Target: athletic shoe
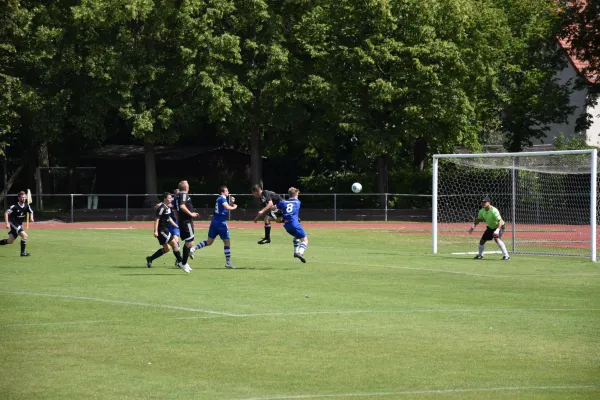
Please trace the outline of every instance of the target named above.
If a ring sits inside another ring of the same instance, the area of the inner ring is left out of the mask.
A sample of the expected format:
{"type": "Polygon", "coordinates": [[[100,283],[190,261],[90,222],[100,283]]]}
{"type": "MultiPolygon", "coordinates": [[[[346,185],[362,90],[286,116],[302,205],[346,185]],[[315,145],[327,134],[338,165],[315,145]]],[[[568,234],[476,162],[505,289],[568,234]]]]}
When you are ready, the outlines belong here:
{"type": "Polygon", "coordinates": [[[26,252],[22,252],[20,255],[23,257],[28,256],[30,256],[30,253],[26,252]]]}
{"type": "Polygon", "coordinates": [[[232,265],[230,261],[226,261],[225,266],[227,268],[231,269],[235,269],[235,266],[232,265]]]}
{"type": "Polygon", "coordinates": [[[191,258],[193,261],[194,257],[194,254],[196,250],[195,247],[193,247],[190,249],[189,258],[191,258]]]}
{"type": "Polygon", "coordinates": [[[147,256],[149,257],[146,257],[147,265],[148,268],[151,268],[152,266],[152,262],[151,257],[147,256]]]}
{"type": "Polygon", "coordinates": [[[263,244],[267,244],[271,243],[271,240],[268,238],[264,238],[257,242],[257,243],[261,245],[263,244]]]}
{"type": "Polygon", "coordinates": [[[187,264],[183,265],[182,269],[187,273],[190,273],[191,272],[191,268],[190,268],[189,264],[185,263],[187,264]]]}
{"type": "Polygon", "coordinates": [[[306,263],[306,261],[304,257],[302,257],[304,256],[298,253],[295,253],[294,256],[296,258],[301,259],[299,260],[303,263],[306,263]]]}
{"type": "Polygon", "coordinates": [[[510,256],[503,256],[502,259],[503,260],[507,261],[510,260],[510,256]]]}
{"type": "Polygon", "coordinates": [[[479,255],[479,254],[475,256],[474,259],[483,259],[483,255],[479,255]]]}

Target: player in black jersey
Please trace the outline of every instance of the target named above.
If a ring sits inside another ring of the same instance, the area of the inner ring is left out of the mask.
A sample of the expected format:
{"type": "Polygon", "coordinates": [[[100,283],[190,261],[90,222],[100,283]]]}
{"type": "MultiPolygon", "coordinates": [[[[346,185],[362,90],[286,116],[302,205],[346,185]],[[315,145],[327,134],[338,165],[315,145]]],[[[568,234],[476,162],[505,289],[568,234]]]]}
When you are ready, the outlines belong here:
{"type": "Polygon", "coordinates": [[[278,218],[276,206],[282,199],[277,193],[262,189],[261,185],[257,184],[251,188],[254,197],[260,199],[262,208],[254,219],[255,224],[261,217],[264,221],[265,236],[257,244],[267,244],[271,242],[270,234],[271,230],[271,222],[277,220],[278,218]]]}
{"type": "MultiPolygon", "coordinates": [[[[169,192],[164,192],[163,201],[156,209],[156,213],[154,227],[154,236],[158,239],[159,243],[162,247],[151,256],[146,257],[148,269],[152,267],[152,261],[169,252],[171,247],[174,249],[175,256],[179,263],[181,263],[181,256],[176,242],[173,235],[169,230],[169,225],[177,226],[171,218],[172,211],[170,206],[173,198],[169,192]]],[[[190,271],[184,268],[184,271],[189,273],[190,271]]]]}
{"type": "Polygon", "coordinates": [[[27,214],[30,214],[30,218],[31,222],[34,222],[33,211],[27,201],[27,194],[22,190],[18,195],[18,202],[12,206],[5,212],[4,216],[6,227],[9,231],[7,239],[0,240],[0,245],[12,244],[18,236],[21,236],[21,256],[31,256],[26,250],[26,244],[28,236],[22,226],[27,214]]]}
{"type": "Polygon", "coordinates": [[[186,180],[179,183],[179,188],[180,192],[175,201],[175,205],[174,209],[176,214],[176,218],[180,228],[180,237],[184,242],[182,261],[179,266],[184,270],[188,269],[191,270],[191,268],[187,262],[190,255],[190,250],[194,245],[194,232],[193,219],[198,217],[198,213],[194,212],[191,198],[189,195],[189,184],[186,180]]]}

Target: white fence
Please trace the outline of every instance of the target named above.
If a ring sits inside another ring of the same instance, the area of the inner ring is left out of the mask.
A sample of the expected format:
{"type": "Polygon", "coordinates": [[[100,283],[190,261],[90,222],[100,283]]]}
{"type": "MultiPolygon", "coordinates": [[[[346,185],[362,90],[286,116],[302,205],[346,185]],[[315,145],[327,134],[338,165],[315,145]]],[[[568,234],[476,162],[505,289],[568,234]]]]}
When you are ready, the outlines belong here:
{"type": "MultiPolygon", "coordinates": [[[[323,221],[431,221],[431,194],[366,193],[303,193],[299,194],[302,202],[301,217],[306,220],[323,221]]],[[[150,220],[154,217],[152,205],[162,200],[162,194],[45,194],[38,197],[34,192],[32,206],[39,219],[57,219],[67,222],[112,221],[133,221],[150,220]]],[[[250,193],[229,194],[235,197],[239,208],[229,214],[229,220],[252,220],[261,206],[250,193]]],[[[191,193],[194,210],[200,214],[199,220],[210,219],[218,193],[191,193]]],[[[10,205],[16,201],[16,194],[9,194],[6,202],[10,205]]]]}

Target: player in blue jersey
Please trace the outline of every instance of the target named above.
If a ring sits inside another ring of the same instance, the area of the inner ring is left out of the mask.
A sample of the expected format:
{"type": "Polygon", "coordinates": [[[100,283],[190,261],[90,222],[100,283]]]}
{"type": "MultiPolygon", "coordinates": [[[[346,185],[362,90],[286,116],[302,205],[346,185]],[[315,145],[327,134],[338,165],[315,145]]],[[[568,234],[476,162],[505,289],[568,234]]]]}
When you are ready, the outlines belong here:
{"type": "Polygon", "coordinates": [[[230,235],[227,224],[227,216],[231,210],[235,210],[238,206],[234,204],[235,199],[232,195],[228,201],[229,192],[227,186],[221,186],[219,189],[219,196],[216,201],[215,207],[208,233],[208,238],[201,242],[191,249],[191,254],[204,247],[212,245],[217,235],[222,239],[224,244],[225,266],[227,268],[235,268],[231,262],[230,235]]]}
{"type": "Polygon", "coordinates": [[[299,212],[301,204],[300,200],[297,199],[300,192],[297,188],[291,187],[288,191],[289,199],[280,201],[276,206],[282,213],[282,221],[287,232],[294,237],[293,243],[294,245],[294,257],[305,263],[304,253],[308,244],[308,239],[300,221],[299,220],[299,212]]]}

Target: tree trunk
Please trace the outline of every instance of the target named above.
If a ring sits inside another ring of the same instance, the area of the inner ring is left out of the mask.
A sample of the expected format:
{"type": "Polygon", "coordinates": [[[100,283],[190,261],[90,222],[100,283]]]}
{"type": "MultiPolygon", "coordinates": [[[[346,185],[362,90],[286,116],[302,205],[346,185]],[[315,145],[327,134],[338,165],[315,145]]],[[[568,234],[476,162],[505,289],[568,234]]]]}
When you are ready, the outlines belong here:
{"type": "Polygon", "coordinates": [[[262,164],[261,141],[260,130],[259,126],[253,126],[251,134],[251,173],[252,185],[257,184],[263,184],[262,177],[262,164]]]}
{"type": "MultiPolygon", "coordinates": [[[[145,164],[145,188],[147,194],[156,194],[157,192],[156,158],[155,145],[146,138],[144,142],[145,164]]],[[[156,198],[153,196],[147,196],[145,200],[145,204],[151,208],[156,203],[156,198]]]]}
{"type": "Polygon", "coordinates": [[[420,171],[424,171],[424,166],[425,160],[427,153],[427,143],[425,139],[419,136],[416,141],[414,146],[414,150],[413,167],[420,171]]]}
{"type": "Polygon", "coordinates": [[[50,182],[49,180],[50,176],[49,163],[49,157],[48,146],[47,142],[42,142],[37,149],[37,163],[36,174],[37,200],[36,204],[38,209],[42,211],[44,207],[43,199],[43,195],[45,190],[49,190],[50,186],[50,182]],[[45,174],[40,168],[44,168],[45,174]]]}
{"type": "MultiPolygon", "coordinates": [[[[4,200],[5,205],[4,206],[5,211],[8,207],[7,206],[7,195],[12,186],[16,180],[19,174],[23,168],[23,166],[21,163],[15,171],[10,178],[7,179],[7,171],[5,171],[5,186],[2,193],[0,195],[0,201],[4,200]]],[[[5,162],[5,168],[7,168],[7,162],[5,162]]]]}
{"type": "MultiPolygon", "coordinates": [[[[378,193],[387,193],[388,173],[387,168],[387,164],[385,156],[377,156],[377,169],[378,173],[377,188],[378,193]]],[[[385,194],[381,194],[379,197],[379,205],[382,210],[386,207],[386,198],[385,194]]]]}

